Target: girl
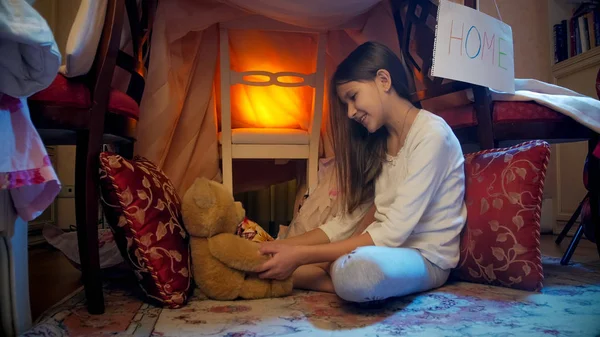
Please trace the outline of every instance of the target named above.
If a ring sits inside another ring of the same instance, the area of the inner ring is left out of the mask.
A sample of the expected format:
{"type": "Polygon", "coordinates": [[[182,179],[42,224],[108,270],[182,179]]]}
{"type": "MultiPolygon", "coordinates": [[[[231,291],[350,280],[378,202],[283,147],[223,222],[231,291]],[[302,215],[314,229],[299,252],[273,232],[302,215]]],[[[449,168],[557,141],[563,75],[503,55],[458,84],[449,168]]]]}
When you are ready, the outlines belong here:
{"type": "Polygon", "coordinates": [[[344,221],[345,217],[337,217],[318,228],[299,236],[263,244],[260,249],[261,254],[272,254],[272,258],[259,268],[260,278],[284,279],[292,275],[295,288],[334,292],[347,301],[364,302],[405,295],[439,287],[446,282],[451,268],[457,265],[459,258],[459,235],[466,221],[464,169],[464,159],[460,144],[450,128],[443,119],[429,112],[415,108],[408,100],[409,93],[406,74],[401,61],[390,49],[379,43],[367,42],[356,49],[339,65],[331,80],[330,93],[331,109],[330,116],[340,191],[347,215],[365,211],[365,207],[373,205],[356,228],[344,221]]]}

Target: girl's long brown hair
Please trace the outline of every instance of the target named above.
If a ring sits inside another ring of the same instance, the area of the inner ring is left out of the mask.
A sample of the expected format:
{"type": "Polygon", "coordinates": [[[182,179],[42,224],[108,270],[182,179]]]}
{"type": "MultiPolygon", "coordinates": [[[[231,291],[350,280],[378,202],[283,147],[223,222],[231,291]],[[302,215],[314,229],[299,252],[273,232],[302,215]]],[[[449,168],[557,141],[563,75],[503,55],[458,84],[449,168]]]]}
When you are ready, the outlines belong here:
{"type": "Polygon", "coordinates": [[[387,70],[390,74],[393,88],[399,96],[408,99],[409,95],[406,72],[403,63],[389,48],[382,44],[374,42],[366,42],[358,47],[345,59],[338,66],[332,77],[329,88],[330,118],[338,181],[341,196],[347,212],[351,213],[359,206],[373,199],[375,192],[375,181],[382,169],[382,163],[386,159],[388,130],[384,127],[371,134],[363,126],[347,117],[347,107],[338,96],[336,87],[341,84],[353,81],[371,81],[375,79],[377,72],[381,69],[387,70]]]}

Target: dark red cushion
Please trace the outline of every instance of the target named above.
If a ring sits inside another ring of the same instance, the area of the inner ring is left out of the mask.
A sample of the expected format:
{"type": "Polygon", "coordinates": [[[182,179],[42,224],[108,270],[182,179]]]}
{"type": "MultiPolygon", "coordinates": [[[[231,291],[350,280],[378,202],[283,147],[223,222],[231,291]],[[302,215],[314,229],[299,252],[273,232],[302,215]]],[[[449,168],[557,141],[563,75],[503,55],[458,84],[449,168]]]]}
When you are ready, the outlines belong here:
{"type": "Polygon", "coordinates": [[[108,110],[113,113],[118,114],[137,120],[139,119],[139,106],[131,97],[124,93],[116,89],[112,89],[110,94],[108,110]]]}
{"type": "Polygon", "coordinates": [[[467,223],[461,237],[460,262],[453,272],[454,276],[462,280],[534,291],[541,290],[543,275],[539,242],[540,234],[540,215],[545,175],[550,153],[549,145],[543,141],[532,141],[509,148],[493,149],[466,155],[465,167],[466,187],[467,223]]]}
{"type": "Polygon", "coordinates": [[[59,73],[49,87],[31,96],[28,100],[40,102],[46,105],[71,107],[78,108],[89,108],[91,105],[91,96],[89,91],[85,84],[79,81],[68,80],[67,78],[60,74],[59,73]]]}
{"type": "Polygon", "coordinates": [[[526,121],[530,122],[537,121],[559,121],[565,118],[565,116],[547,107],[531,101],[495,101],[493,107],[493,119],[494,123],[510,123],[526,121]]]}
{"type": "MultiPolygon", "coordinates": [[[[31,96],[28,100],[40,102],[46,105],[80,108],[85,109],[91,107],[91,95],[88,89],[83,82],[66,78],[62,74],[58,74],[52,83],[49,87],[31,96]]],[[[139,119],[139,106],[133,99],[124,93],[115,89],[111,89],[108,108],[109,112],[122,115],[137,120],[139,119]]]]}
{"type": "MultiPolygon", "coordinates": [[[[541,121],[557,121],[564,120],[565,116],[547,107],[531,101],[495,101],[493,107],[493,123],[512,123],[526,121],[530,122],[541,121]]],[[[476,113],[473,104],[436,111],[434,112],[441,117],[454,129],[465,127],[474,126],[478,124],[476,113]]]]}
{"type": "Polygon", "coordinates": [[[477,125],[476,113],[473,104],[466,105],[437,111],[435,113],[444,119],[448,124],[451,128],[455,129],[477,125]]]}

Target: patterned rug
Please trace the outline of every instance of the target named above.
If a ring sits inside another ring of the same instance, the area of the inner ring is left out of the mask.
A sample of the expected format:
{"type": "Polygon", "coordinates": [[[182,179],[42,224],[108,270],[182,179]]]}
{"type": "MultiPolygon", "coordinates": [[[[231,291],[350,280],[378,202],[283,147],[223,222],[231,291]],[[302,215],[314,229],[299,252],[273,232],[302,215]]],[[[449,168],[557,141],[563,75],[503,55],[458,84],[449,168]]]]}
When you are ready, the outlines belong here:
{"type": "Polygon", "coordinates": [[[287,298],[250,301],[216,302],[194,297],[185,308],[174,310],[163,309],[142,302],[140,292],[129,284],[107,284],[105,288],[106,314],[94,317],[87,313],[83,291],[79,291],[49,310],[25,336],[113,336],[160,337],[215,336],[234,337],[285,336],[462,336],[600,336],[600,263],[561,266],[557,258],[544,258],[545,284],[541,294],[462,282],[451,282],[442,288],[408,297],[391,300],[377,307],[358,306],[343,302],[334,295],[311,292],[298,292],[287,298]]]}

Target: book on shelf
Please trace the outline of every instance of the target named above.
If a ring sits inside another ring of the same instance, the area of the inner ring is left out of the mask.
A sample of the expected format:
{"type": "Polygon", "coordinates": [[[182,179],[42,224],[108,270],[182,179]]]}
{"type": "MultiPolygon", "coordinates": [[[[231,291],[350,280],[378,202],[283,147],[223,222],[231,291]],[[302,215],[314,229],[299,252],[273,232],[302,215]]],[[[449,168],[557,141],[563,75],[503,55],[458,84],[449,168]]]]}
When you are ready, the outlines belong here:
{"type": "Polygon", "coordinates": [[[572,17],[561,21],[560,23],[553,26],[554,49],[554,62],[557,63],[578,55],[583,53],[600,45],[600,12],[599,7],[591,3],[586,3],[575,10],[572,17]]]}
{"type": "Polygon", "coordinates": [[[561,62],[569,57],[568,52],[567,39],[568,33],[567,31],[566,20],[564,20],[559,24],[554,25],[554,59],[555,63],[561,62]]]}

